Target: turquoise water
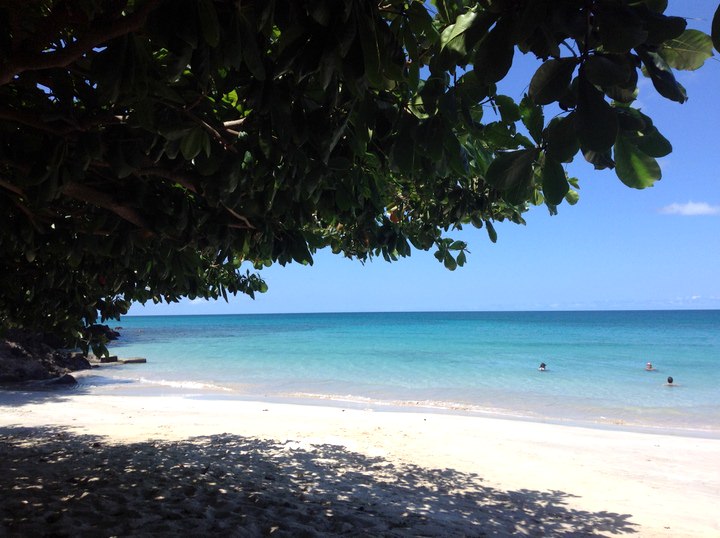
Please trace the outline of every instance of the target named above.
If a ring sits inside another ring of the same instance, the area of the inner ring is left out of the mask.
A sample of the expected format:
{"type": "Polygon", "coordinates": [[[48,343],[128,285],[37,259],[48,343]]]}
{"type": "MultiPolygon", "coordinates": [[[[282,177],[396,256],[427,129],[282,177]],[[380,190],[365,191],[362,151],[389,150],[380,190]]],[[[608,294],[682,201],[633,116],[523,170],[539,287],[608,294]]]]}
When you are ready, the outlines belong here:
{"type": "Polygon", "coordinates": [[[110,350],[122,357],[144,356],[148,364],[105,368],[82,380],[85,387],[98,391],[143,391],[155,394],[178,393],[198,397],[293,399],[336,401],[342,405],[430,407],[544,420],[681,429],[720,431],[720,311],[595,311],[591,312],[493,312],[378,313],[141,317],[125,317],[120,323],[122,336],[110,350]],[[658,370],[646,373],[643,366],[650,360],[658,370]],[[666,376],[673,376],[677,386],[665,387],[666,376]],[[537,371],[540,361],[549,365],[546,372],[537,371]]]}

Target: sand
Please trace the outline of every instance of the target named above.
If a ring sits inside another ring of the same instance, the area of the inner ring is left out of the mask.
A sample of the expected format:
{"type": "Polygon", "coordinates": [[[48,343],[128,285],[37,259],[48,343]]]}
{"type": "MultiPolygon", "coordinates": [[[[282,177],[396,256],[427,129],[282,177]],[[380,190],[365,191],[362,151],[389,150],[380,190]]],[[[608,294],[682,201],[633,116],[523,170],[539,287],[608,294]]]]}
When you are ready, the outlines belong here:
{"type": "Polygon", "coordinates": [[[604,536],[679,537],[720,536],[720,439],[673,436],[438,413],[365,410],[338,407],[169,396],[114,396],[69,392],[29,393],[7,392],[0,394],[0,535],[17,536],[221,536],[604,536]]]}

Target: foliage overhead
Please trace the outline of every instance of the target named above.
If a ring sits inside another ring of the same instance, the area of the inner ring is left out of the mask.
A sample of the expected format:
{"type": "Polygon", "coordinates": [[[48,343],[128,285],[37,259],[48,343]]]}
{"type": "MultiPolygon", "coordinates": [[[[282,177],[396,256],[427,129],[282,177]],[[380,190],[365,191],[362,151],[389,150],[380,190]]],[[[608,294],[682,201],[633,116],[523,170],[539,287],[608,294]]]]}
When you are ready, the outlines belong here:
{"type": "Polygon", "coordinates": [[[416,249],[435,249],[437,258],[451,270],[465,262],[466,245],[445,236],[466,223],[485,228],[495,241],[494,221],[520,222],[529,205],[545,204],[553,214],[562,201],[577,202],[577,180],[567,177],[564,166],[579,154],[597,168],[615,168],[621,182],[642,189],[661,177],[657,160],[672,147],[635,104],[639,76],[649,77],[658,94],[682,104],[687,98],[672,69],[698,69],[718,43],[718,15],[711,36],[687,28],[685,19],[665,14],[666,0],[436,0],[430,5],[420,0],[130,0],[37,1],[3,0],[0,4],[0,283],[0,327],[36,327],[76,339],[86,324],[124,314],[131,301],[174,301],[184,296],[211,298],[265,290],[265,282],[245,268],[311,261],[320,247],[361,260],[377,255],[392,261],[416,249]],[[519,54],[530,54],[542,60],[520,102],[497,93],[496,84],[505,78],[519,54]]]}

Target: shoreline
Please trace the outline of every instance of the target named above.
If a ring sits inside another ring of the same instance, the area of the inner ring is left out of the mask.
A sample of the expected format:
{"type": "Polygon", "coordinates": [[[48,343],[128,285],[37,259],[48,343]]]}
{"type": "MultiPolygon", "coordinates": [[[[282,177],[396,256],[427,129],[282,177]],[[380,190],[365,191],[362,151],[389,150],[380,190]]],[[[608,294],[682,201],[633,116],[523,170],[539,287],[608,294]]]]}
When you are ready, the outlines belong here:
{"type": "MultiPolygon", "coordinates": [[[[379,466],[377,472],[362,467],[374,481],[383,476],[377,495],[387,495],[405,507],[415,530],[435,536],[471,534],[501,525],[489,535],[506,536],[523,532],[536,533],[551,532],[603,536],[638,533],[642,536],[712,536],[720,533],[720,517],[714,507],[720,492],[720,439],[544,423],[422,410],[376,410],[326,405],[302,405],[265,400],[211,399],[172,395],[144,396],[118,396],[66,391],[40,393],[0,393],[0,443],[29,433],[29,442],[50,430],[70,444],[87,450],[85,438],[91,436],[109,450],[134,450],[153,442],[167,451],[181,443],[200,446],[222,434],[232,437],[232,444],[275,442],[272,454],[304,454],[323,461],[330,459],[345,462],[325,470],[335,481],[325,485],[330,503],[349,525],[364,524],[351,506],[336,506],[347,477],[360,472],[349,462],[368,457],[379,466]],[[471,493],[452,497],[454,509],[442,504],[447,498],[436,493],[427,511],[411,508],[423,505],[423,497],[412,488],[399,491],[386,484],[411,472],[427,474],[425,482],[441,480],[442,473],[449,473],[448,489],[456,482],[471,493]],[[515,499],[505,509],[484,514],[482,497],[515,499]],[[534,502],[535,516],[518,509],[519,504],[534,502]]],[[[355,504],[365,502],[369,493],[352,482],[353,492],[349,497],[355,504]]],[[[297,521],[278,523],[291,535],[298,530],[297,521]]],[[[268,454],[261,450],[254,461],[261,466],[268,465],[268,454]]],[[[376,529],[379,535],[391,535],[393,526],[376,529]]],[[[270,495],[283,495],[287,488],[276,491],[269,485],[270,495]]],[[[381,499],[375,510],[390,501],[381,499]]]]}
{"type": "Polygon", "coordinates": [[[388,401],[357,398],[335,397],[331,395],[267,395],[234,393],[186,392],[186,388],[173,388],[163,391],[147,387],[122,390],[117,394],[94,392],[79,392],[71,387],[58,387],[24,389],[0,387],[0,393],[17,393],[23,395],[29,395],[39,393],[49,393],[120,398],[146,398],[150,400],[161,398],[179,398],[192,401],[233,402],[262,402],[270,404],[316,407],[326,407],[335,409],[387,413],[427,414],[498,420],[511,422],[541,424],[571,428],[594,429],[611,432],[624,432],[677,437],[720,440],[720,430],[712,428],[684,428],[655,424],[628,423],[614,420],[605,422],[582,419],[567,419],[551,417],[524,415],[503,410],[494,411],[476,408],[459,403],[441,405],[437,402],[395,401],[388,401]]]}
{"type": "MultiPolygon", "coordinates": [[[[213,400],[263,401],[276,403],[312,406],[324,406],[362,410],[369,409],[378,412],[399,412],[444,414],[558,425],[563,426],[593,428],[611,431],[627,431],[639,433],[652,433],[686,437],[720,439],[720,415],[716,421],[708,421],[702,425],[694,424],[688,427],[686,417],[676,417],[673,422],[648,422],[612,414],[628,411],[619,409],[603,409],[604,415],[597,416],[563,415],[558,412],[550,415],[500,407],[490,407],[464,402],[432,400],[414,400],[384,399],[351,395],[295,392],[283,393],[262,393],[252,387],[238,386],[234,387],[220,385],[214,382],[194,381],[174,381],[139,378],[121,378],[103,375],[102,368],[116,368],[112,365],[104,365],[95,369],[75,372],[79,388],[86,389],[89,394],[110,395],[117,393],[121,395],[146,397],[173,396],[213,400]],[[94,377],[102,381],[96,384],[83,382],[84,378],[94,377]]],[[[649,409],[653,412],[667,414],[667,410],[649,409]]]]}

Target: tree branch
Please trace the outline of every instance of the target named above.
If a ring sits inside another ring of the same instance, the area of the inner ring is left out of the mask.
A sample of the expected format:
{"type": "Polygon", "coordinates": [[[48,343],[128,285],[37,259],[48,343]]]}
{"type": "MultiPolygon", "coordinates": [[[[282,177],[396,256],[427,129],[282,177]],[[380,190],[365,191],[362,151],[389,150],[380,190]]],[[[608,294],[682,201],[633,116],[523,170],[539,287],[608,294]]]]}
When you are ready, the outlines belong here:
{"type": "Polygon", "coordinates": [[[117,20],[112,24],[98,24],[82,36],[55,52],[16,54],[0,69],[0,86],[7,84],[12,81],[15,76],[26,71],[62,67],[66,67],[73,62],[99,45],[117,37],[133,32],[143,26],[150,12],[157,7],[161,0],[147,0],[143,6],[132,14],[117,20]]]}
{"type": "Polygon", "coordinates": [[[212,135],[223,147],[226,151],[230,151],[236,154],[237,150],[228,143],[225,139],[220,132],[219,132],[207,122],[201,118],[197,116],[189,110],[186,110],[185,113],[189,118],[200,125],[204,129],[212,135]]]}
{"type": "Polygon", "coordinates": [[[245,122],[247,118],[245,117],[236,120],[232,120],[223,122],[223,125],[226,127],[240,126],[245,122]]]}
{"type": "Polygon", "coordinates": [[[197,194],[197,189],[191,178],[182,174],[162,168],[155,167],[153,168],[149,168],[138,170],[135,174],[142,176],[151,175],[170,180],[175,182],[181,185],[193,193],[197,194]]]}
{"type": "MultiPolygon", "coordinates": [[[[245,225],[242,227],[249,229],[255,229],[255,227],[251,224],[247,218],[239,214],[224,204],[221,205],[234,217],[241,221],[245,225]]],[[[237,228],[239,225],[230,225],[228,226],[237,228]]]]}
{"type": "MultiPolygon", "coordinates": [[[[198,191],[191,178],[182,174],[161,168],[148,168],[139,170],[135,174],[142,176],[151,175],[176,182],[195,194],[202,196],[198,191]]],[[[241,225],[231,224],[228,226],[232,228],[255,229],[255,228],[246,217],[238,213],[224,204],[221,204],[223,208],[235,218],[243,223],[241,225]]]]}
{"type": "MultiPolygon", "coordinates": [[[[41,234],[45,232],[44,228],[37,222],[36,218],[42,218],[34,214],[23,204],[17,199],[13,199],[12,201],[19,210],[26,216],[28,220],[37,232],[41,234]]],[[[44,219],[47,220],[47,218],[44,219]]]]}
{"type": "Polygon", "coordinates": [[[64,117],[54,121],[63,121],[67,124],[63,127],[54,125],[44,121],[43,116],[31,113],[25,110],[17,110],[5,107],[0,107],[0,120],[9,120],[41,131],[60,136],[64,136],[77,131],[86,131],[93,127],[110,124],[122,123],[123,119],[119,116],[107,115],[103,117],[85,118],[79,121],[69,117],[64,117]]]}
{"type": "Polygon", "coordinates": [[[2,187],[16,194],[21,197],[25,198],[25,196],[22,190],[18,187],[1,179],[0,180],[0,187],[2,187]]]}
{"type": "Polygon", "coordinates": [[[57,135],[62,135],[66,133],[63,130],[57,129],[38,118],[20,111],[4,107],[0,107],[0,120],[7,120],[16,122],[26,126],[31,127],[49,133],[57,135]]]}
{"type": "Polygon", "coordinates": [[[144,218],[134,209],[130,207],[118,204],[112,197],[105,193],[75,182],[71,182],[63,185],[62,192],[67,196],[110,211],[114,213],[121,218],[143,229],[150,228],[144,218]]]}

